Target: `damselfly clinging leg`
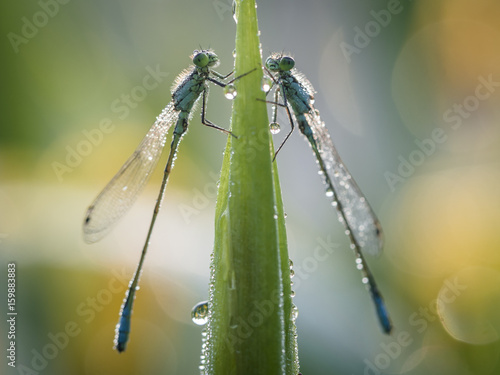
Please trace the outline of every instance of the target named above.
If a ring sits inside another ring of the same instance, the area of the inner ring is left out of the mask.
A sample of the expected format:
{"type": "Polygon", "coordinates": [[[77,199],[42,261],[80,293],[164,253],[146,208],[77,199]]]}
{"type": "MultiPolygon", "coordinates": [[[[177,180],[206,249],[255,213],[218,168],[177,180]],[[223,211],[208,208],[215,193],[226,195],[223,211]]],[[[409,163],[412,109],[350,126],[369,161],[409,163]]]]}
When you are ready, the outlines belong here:
{"type": "Polygon", "coordinates": [[[104,237],[112,228],[128,211],[150,178],[165,146],[167,133],[170,127],[175,124],[170,150],[162,182],[140,259],[121,308],[120,319],[117,325],[114,343],[116,349],[120,352],[125,351],[130,329],[130,320],[136,291],[153,229],[163,198],[169,175],[173,165],[178,146],[188,126],[188,122],[192,116],[193,108],[198,99],[202,96],[201,120],[204,125],[212,127],[234,136],[231,132],[219,127],[206,119],[206,103],[209,89],[207,80],[221,87],[227,87],[240,76],[226,83],[221,82],[234,72],[224,75],[211,70],[219,65],[219,57],[211,50],[202,50],[193,52],[192,61],[193,65],[178,76],[172,88],[172,98],[169,104],[165,107],[135,151],[89,207],[86,213],[83,226],[84,238],[86,242],[93,243],[104,237]]]}
{"type": "Polygon", "coordinates": [[[275,86],[275,95],[273,103],[273,119],[272,124],[276,124],[277,111],[276,106],[285,107],[291,125],[291,129],[278,149],[277,154],[293,131],[295,118],[302,133],[308,141],[317,159],[320,170],[327,188],[326,195],[332,198],[332,205],[337,208],[339,219],[344,225],[356,258],[356,266],[362,272],[363,280],[373,300],[380,323],[384,332],[389,334],[393,328],[382,296],[364,257],[363,252],[378,254],[382,251],[383,241],[382,230],[378,220],[370,206],[336,151],[327,129],[320,117],[319,112],[314,107],[314,90],[310,82],[294,68],[295,62],[293,58],[276,53],[267,58],[265,67],[272,81],[272,86],[275,86]],[[278,103],[281,96],[283,103],[278,103]]]}

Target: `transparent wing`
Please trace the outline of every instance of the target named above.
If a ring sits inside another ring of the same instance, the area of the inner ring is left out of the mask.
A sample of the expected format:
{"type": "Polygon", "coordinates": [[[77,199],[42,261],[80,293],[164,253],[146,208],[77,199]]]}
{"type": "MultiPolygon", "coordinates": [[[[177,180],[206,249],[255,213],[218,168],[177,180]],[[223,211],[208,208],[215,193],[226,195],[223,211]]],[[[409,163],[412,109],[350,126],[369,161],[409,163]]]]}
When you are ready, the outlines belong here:
{"type": "Polygon", "coordinates": [[[313,132],[313,136],[317,144],[319,154],[323,161],[329,178],[333,186],[333,192],[328,192],[328,195],[334,194],[333,197],[337,199],[342,206],[348,224],[351,230],[353,235],[362,251],[375,255],[381,254],[383,244],[383,236],[382,229],[378,220],[371,207],[342,161],[335,148],[325,125],[321,120],[318,111],[313,109],[310,113],[305,114],[306,119],[313,132]]]}
{"type": "Polygon", "coordinates": [[[123,217],[130,208],[148,181],[163,151],[168,130],[177,119],[179,114],[171,103],[165,107],[135,151],[97,197],[87,210],[83,226],[84,240],[90,244],[101,239],[112,229],[113,225],[123,217]]]}

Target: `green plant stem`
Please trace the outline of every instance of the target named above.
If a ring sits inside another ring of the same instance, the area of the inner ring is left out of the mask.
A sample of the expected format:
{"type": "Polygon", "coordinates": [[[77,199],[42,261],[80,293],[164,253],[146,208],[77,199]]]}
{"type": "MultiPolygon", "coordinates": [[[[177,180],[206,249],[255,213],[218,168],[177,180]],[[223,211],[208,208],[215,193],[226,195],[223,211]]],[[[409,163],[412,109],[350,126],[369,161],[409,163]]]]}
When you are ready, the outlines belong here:
{"type": "Polygon", "coordinates": [[[266,104],[256,99],[266,99],[261,87],[262,74],[255,0],[237,1],[237,21],[235,77],[258,68],[235,82],[238,94],[234,100],[232,116],[232,131],[238,138],[229,137],[225,152],[216,206],[214,251],[211,267],[209,314],[205,344],[205,373],[222,375],[273,374],[298,374],[298,368],[294,322],[291,316],[292,304],[291,300],[290,271],[281,196],[276,166],[272,164],[273,150],[269,132],[266,104]]]}

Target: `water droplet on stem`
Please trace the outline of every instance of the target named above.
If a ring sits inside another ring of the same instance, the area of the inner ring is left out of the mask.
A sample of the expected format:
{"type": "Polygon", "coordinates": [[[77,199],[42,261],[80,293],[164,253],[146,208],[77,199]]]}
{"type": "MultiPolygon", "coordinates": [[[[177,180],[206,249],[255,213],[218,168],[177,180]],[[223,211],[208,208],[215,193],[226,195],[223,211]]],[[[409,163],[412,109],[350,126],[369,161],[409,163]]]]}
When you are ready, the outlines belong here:
{"type": "Polygon", "coordinates": [[[195,324],[200,325],[205,325],[208,321],[209,310],[208,309],[208,301],[202,301],[195,305],[192,310],[191,314],[192,320],[195,324]]]}
{"type": "Polygon", "coordinates": [[[266,92],[267,93],[270,89],[272,85],[272,81],[273,82],[271,78],[265,75],[264,77],[263,75],[261,87],[262,91],[266,92]]]}

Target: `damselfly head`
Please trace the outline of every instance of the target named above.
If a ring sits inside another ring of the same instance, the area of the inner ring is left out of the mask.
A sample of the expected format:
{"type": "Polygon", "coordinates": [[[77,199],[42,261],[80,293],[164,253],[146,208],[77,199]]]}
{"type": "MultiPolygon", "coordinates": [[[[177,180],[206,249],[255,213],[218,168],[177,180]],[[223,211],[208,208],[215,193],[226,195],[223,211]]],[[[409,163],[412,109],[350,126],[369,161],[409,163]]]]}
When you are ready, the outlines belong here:
{"type": "Polygon", "coordinates": [[[287,71],[291,70],[294,66],[295,62],[293,58],[289,56],[275,55],[271,55],[266,61],[266,66],[270,71],[274,72],[283,71],[287,71]]]}
{"type": "Polygon", "coordinates": [[[211,50],[200,50],[202,51],[195,50],[193,53],[192,61],[195,66],[201,68],[207,67],[207,66],[211,68],[213,67],[217,67],[219,64],[219,59],[217,55],[211,50]]]}

